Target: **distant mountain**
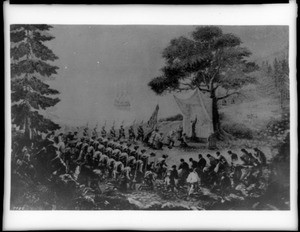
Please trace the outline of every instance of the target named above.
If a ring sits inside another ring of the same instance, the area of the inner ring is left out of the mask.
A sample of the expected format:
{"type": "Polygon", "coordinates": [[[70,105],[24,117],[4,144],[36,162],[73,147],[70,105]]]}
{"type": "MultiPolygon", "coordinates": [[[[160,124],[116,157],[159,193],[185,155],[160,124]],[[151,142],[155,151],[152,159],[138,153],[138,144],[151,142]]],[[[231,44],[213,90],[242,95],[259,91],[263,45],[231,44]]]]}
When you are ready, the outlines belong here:
{"type": "Polygon", "coordinates": [[[261,65],[263,61],[268,61],[271,65],[276,57],[278,59],[282,59],[289,56],[288,55],[289,50],[288,45],[285,45],[285,46],[274,52],[270,54],[268,54],[264,56],[253,56],[251,60],[255,62],[259,65],[261,65]]]}

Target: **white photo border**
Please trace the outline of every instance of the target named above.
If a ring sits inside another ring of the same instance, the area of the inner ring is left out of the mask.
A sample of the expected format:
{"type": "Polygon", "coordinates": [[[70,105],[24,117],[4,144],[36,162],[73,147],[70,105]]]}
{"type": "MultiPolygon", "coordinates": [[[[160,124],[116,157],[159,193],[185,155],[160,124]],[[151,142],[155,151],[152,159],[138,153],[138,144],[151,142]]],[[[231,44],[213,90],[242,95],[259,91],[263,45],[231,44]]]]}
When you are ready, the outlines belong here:
{"type": "Polygon", "coordinates": [[[7,2],[4,3],[5,43],[5,101],[5,132],[5,187],[3,230],[34,230],[39,229],[50,230],[63,229],[86,230],[96,229],[100,230],[111,229],[167,230],[174,229],[178,230],[209,229],[234,230],[238,229],[253,230],[261,229],[266,230],[297,230],[297,156],[298,152],[297,123],[296,57],[296,28],[297,6],[295,1],[291,1],[290,4],[248,5],[190,5],[186,6],[180,5],[135,5],[131,6],[125,5],[104,5],[100,6],[92,5],[11,5],[7,2]],[[26,24],[39,24],[43,23],[52,25],[59,24],[63,25],[70,24],[114,24],[118,25],[123,24],[128,25],[132,24],[155,25],[289,25],[289,50],[291,110],[291,203],[291,210],[283,211],[146,211],[10,211],[10,152],[11,144],[10,83],[9,24],[26,24]]]}

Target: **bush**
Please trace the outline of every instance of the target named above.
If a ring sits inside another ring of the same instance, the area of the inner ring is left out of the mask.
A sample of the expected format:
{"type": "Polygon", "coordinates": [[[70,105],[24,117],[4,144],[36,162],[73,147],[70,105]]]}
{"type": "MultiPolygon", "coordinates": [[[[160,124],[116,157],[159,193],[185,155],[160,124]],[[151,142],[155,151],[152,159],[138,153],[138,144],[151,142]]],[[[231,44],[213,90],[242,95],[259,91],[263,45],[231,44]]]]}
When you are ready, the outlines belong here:
{"type": "Polygon", "coordinates": [[[266,126],[262,130],[258,132],[258,137],[261,139],[272,138],[276,140],[276,141],[280,141],[283,142],[288,131],[289,131],[290,125],[289,118],[289,114],[287,113],[281,116],[283,117],[279,119],[274,119],[270,120],[266,126]]]}
{"type": "Polygon", "coordinates": [[[249,128],[242,124],[236,123],[238,124],[226,124],[222,126],[225,131],[230,134],[237,138],[244,139],[253,139],[253,131],[249,128]]]}

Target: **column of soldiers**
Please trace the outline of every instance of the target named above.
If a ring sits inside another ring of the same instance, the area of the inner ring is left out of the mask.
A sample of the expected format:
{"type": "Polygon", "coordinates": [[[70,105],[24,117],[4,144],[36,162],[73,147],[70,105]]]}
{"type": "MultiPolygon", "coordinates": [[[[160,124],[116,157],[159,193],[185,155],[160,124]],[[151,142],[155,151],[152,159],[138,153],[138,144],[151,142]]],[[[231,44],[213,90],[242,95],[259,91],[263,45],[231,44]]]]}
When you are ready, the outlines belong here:
{"type": "MultiPolygon", "coordinates": [[[[218,189],[225,192],[242,183],[249,185],[255,183],[259,183],[258,179],[262,176],[263,169],[267,166],[267,161],[263,152],[256,147],[253,154],[245,149],[241,150],[242,154],[239,156],[232,151],[228,151],[231,160],[229,161],[218,151],[215,156],[208,154],[204,158],[204,155],[199,154],[197,161],[190,158],[188,163],[182,158],[179,165],[172,165],[170,168],[167,162],[167,154],[157,159],[155,153],[148,154],[146,149],[133,145],[130,140],[122,140],[123,136],[117,137],[113,126],[110,131],[109,138],[103,126],[100,138],[95,129],[90,138],[88,135],[88,129],[85,129],[82,137],[79,137],[77,132],[65,134],[62,133],[56,136],[52,132],[47,136],[45,140],[50,141],[55,149],[55,155],[50,161],[51,175],[55,175],[70,174],[76,181],[90,187],[100,190],[101,182],[109,180],[114,181],[120,190],[136,189],[136,184],[144,183],[149,186],[149,189],[154,189],[154,179],[160,179],[164,180],[167,187],[171,191],[175,191],[182,186],[189,185],[189,195],[201,185],[213,189],[218,189]]],[[[27,148],[25,148],[23,156],[18,163],[22,166],[28,163],[32,172],[31,158],[27,148]]],[[[142,128],[139,126],[137,139],[143,139],[144,136],[142,128]]],[[[51,145],[44,149],[47,154],[50,152],[51,145]]],[[[130,138],[135,138],[135,134],[132,134],[130,138]]]]}

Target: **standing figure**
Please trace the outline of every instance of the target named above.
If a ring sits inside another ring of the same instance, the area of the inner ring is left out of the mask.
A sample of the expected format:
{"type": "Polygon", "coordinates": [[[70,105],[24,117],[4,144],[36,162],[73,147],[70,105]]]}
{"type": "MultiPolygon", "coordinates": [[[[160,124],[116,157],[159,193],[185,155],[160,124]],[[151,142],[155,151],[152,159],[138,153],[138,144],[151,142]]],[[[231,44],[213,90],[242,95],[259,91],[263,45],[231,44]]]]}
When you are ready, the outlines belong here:
{"type": "Polygon", "coordinates": [[[110,131],[110,136],[111,138],[115,138],[116,134],[114,127],[113,125],[110,131]]]}
{"type": "Polygon", "coordinates": [[[174,147],[175,139],[176,131],[172,130],[171,130],[168,135],[167,138],[168,144],[168,148],[171,149],[172,149],[173,145],[174,147]]]}
{"type": "Polygon", "coordinates": [[[181,126],[179,126],[178,131],[177,130],[179,138],[181,138],[183,134],[183,127],[181,126]]]}
{"type": "Polygon", "coordinates": [[[179,180],[178,184],[180,185],[184,185],[189,174],[189,167],[188,163],[186,163],[184,159],[180,159],[180,163],[181,162],[178,169],[179,169],[179,180]]]}
{"type": "Polygon", "coordinates": [[[96,139],[98,138],[97,126],[93,129],[92,136],[95,140],[96,139]]]}
{"type": "Polygon", "coordinates": [[[125,130],[123,126],[124,125],[121,125],[119,131],[119,137],[118,138],[119,140],[123,138],[125,139],[125,130]]]}
{"type": "Polygon", "coordinates": [[[88,137],[88,127],[85,127],[83,132],[83,136],[86,137],[88,137]]]}
{"type": "Polygon", "coordinates": [[[253,155],[256,155],[254,156],[258,158],[262,166],[266,166],[267,162],[266,156],[265,155],[262,151],[257,148],[254,148],[254,151],[257,152],[253,155]]]}
{"type": "Polygon", "coordinates": [[[142,125],[140,125],[138,126],[138,130],[137,134],[138,134],[136,139],[139,140],[143,141],[144,139],[144,130],[142,125]]]}
{"type": "Polygon", "coordinates": [[[181,142],[180,146],[183,147],[188,147],[186,136],[186,133],[183,133],[181,137],[179,139],[180,143],[181,142]]]}
{"type": "Polygon", "coordinates": [[[156,129],[152,131],[148,141],[148,145],[151,147],[153,147],[154,143],[154,139],[155,139],[157,132],[158,134],[158,130],[156,127],[156,129]]]}
{"type": "Polygon", "coordinates": [[[173,165],[172,168],[172,170],[171,170],[169,178],[170,178],[170,183],[171,191],[174,191],[178,182],[178,172],[176,168],[176,165],[173,165]]]}
{"type": "Polygon", "coordinates": [[[128,130],[129,134],[129,140],[133,140],[134,141],[136,137],[133,126],[131,125],[129,128],[129,132],[128,130]]]}
{"type": "Polygon", "coordinates": [[[196,128],[197,118],[197,116],[193,122],[192,120],[192,133],[191,140],[196,141],[198,140],[196,133],[196,128]]]}
{"type": "Polygon", "coordinates": [[[155,135],[153,143],[153,148],[160,150],[161,149],[162,151],[163,143],[163,133],[156,133],[156,137],[155,135]]]}
{"type": "Polygon", "coordinates": [[[105,131],[105,126],[102,126],[101,135],[104,139],[105,138],[107,134],[106,129],[105,131]]]}

